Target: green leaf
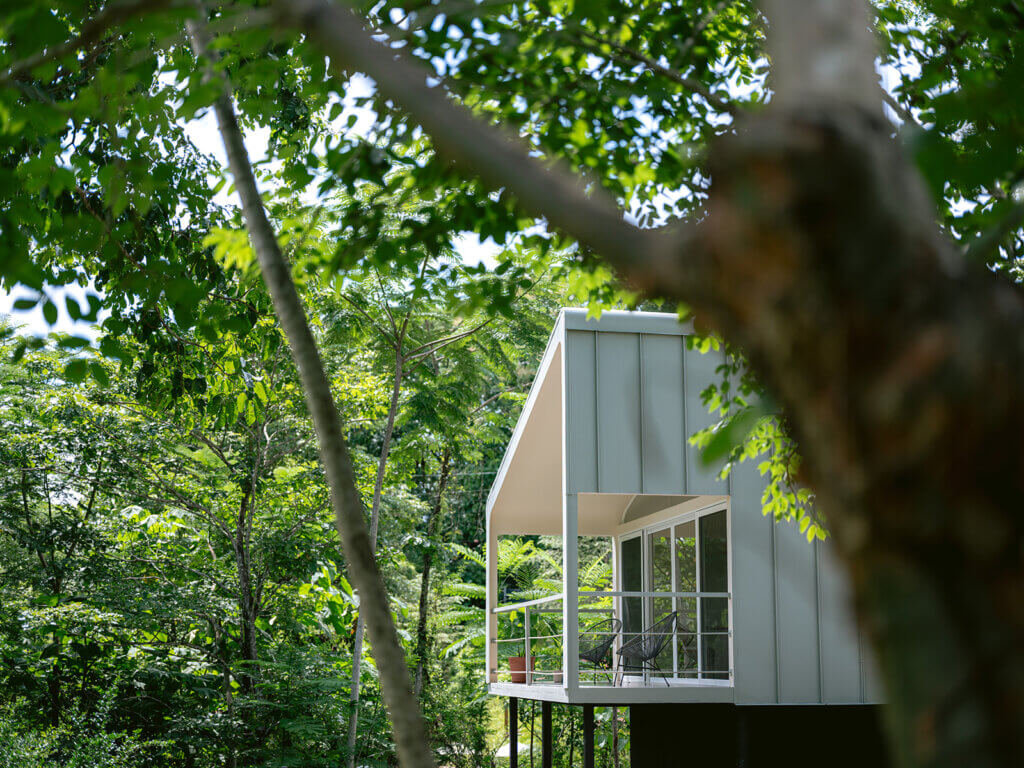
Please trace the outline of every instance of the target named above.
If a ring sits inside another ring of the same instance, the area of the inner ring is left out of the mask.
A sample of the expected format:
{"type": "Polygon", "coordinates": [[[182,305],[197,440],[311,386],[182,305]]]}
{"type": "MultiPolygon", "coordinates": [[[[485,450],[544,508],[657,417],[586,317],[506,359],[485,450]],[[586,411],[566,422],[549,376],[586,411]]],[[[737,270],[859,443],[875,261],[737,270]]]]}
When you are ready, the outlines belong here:
{"type": "Polygon", "coordinates": [[[50,300],[48,298],[43,306],[43,316],[47,323],[52,326],[58,321],[58,311],[56,305],[50,300]]]}
{"type": "Polygon", "coordinates": [[[90,339],[74,336],[64,336],[58,342],[58,346],[63,349],[81,349],[90,345],[90,339]]]}
{"type": "Polygon", "coordinates": [[[77,358],[68,362],[64,370],[64,376],[66,380],[72,383],[79,383],[83,381],[87,373],[88,363],[85,359],[77,358]]]}
{"type": "Polygon", "coordinates": [[[98,361],[91,361],[89,364],[89,370],[92,377],[97,383],[104,387],[108,387],[110,383],[109,375],[103,365],[98,361]]]}

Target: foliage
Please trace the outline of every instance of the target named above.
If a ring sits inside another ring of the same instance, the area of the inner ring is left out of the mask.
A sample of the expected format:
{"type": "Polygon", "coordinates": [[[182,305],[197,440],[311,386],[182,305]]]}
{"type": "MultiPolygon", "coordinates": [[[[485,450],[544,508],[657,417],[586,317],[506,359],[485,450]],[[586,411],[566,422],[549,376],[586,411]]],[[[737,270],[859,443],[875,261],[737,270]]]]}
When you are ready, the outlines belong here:
{"type": "MultiPolygon", "coordinates": [[[[80,740],[98,766],[101,747],[133,765],[219,765],[221,757],[238,765],[336,765],[343,746],[337,739],[347,715],[347,680],[358,600],[348,583],[324,496],[304,406],[274,323],[261,319],[250,328],[211,339],[176,328],[177,355],[149,358],[143,342],[121,337],[127,352],[120,365],[63,344],[60,335],[8,362],[25,337],[6,333],[0,351],[0,425],[10,437],[0,449],[0,550],[4,577],[0,589],[0,680],[4,685],[5,727],[17,760],[53,760],[54,745],[82,721],[97,732],[80,740]],[[68,375],[75,358],[103,365],[105,379],[68,375]]],[[[422,698],[434,742],[445,759],[475,765],[487,761],[487,706],[475,658],[442,653],[468,626],[448,620],[443,584],[483,575],[446,554],[441,542],[467,533],[466,546],[479,547],[483,534],[471,535],[481,511],[479,490],[511,430],[558,301],[554,284],[543,284],[521,299],[521,311],[511,319],[496,318],[466,346],[450,345],[428,365],[413,368],[397,426],[394,458],[385,488],[380,554],[404,639],[413,642],[418,570],[428,549],[441,555],[430,601],[428,679],[422,698]],[[447,518],[430,534],[425,521],[438,471],[438,451],[446,446],[456,460],[447,518]]],[[[387,412],[389,356],[375,353],[380,336],[353,311],[343,319],[335,287],[310,282],[307,296],[318,310],[334,383],[345,406],[364,494],[370,494],[380,431],[387,412]]],[[[389,725],[382,711],[371,656],[367,656],[367,690],[360,732],[360,760],[393,762],[389,725]]],[[[421,296],[419,321],[442,333],[460,320],[421,296]]],[[[368,275],[362,288],[384,283],[368,275]]]]}

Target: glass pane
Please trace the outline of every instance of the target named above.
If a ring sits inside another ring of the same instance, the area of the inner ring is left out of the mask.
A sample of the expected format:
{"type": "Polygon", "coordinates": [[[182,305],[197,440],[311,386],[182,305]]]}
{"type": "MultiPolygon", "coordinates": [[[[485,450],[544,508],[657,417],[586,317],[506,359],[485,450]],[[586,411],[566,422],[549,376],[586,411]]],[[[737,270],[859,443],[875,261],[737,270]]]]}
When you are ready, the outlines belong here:
{"type": "MultiPolygon", "coordinates": [[[[672,546],[671,531],[667,529],[649,534],[650,566],[650,577],[651,591],[667,593],[672,591],[672,546]]],[[[652,660],[651,666],[658,670],[671,674],[673,667],[673,648],[672,635],[654,637],[655,644],[663,644],[661,651],[652,660]]],[[[669,597],[652,597],[650,617],[652,626],[673,612],[673,599],[669,597]]],[[[668,626],[665,631],[670,633],[672,628],[668,626]]]]}
{"type": "MultiPolygon", "coordinates": [[[[699,527],[700,539],[700,592],[728,592],[728,564],[726,512],[723,510],[701,518],[699,527]]],[[[701,624],[702,668],[707,678],[727,679],[729,666],[728,649],[728,600],[724,598],[701,598],[701,624]]]]}
{"type": "MultiPolygon", "coordinates": [[[[622,541],[620,551],[620,563],[622,592],[643,592],[642,540],[639,536],[622,541]]],[[[634,597],[621,598],[622,610],[622,643],[627,642],[643,630],[642,598],[634,597]]],[[[627,670],[637,666],[628,658],[623,658],[623,665],[627,670]]]]}
{"type": "MultiPolygon", "coordinates": [[[[675,605],[678,615],[679,669],[685,677],[695,677],[697,666],[697,600],[693,598],[678,598],[675,605]]],[[[676,561],[677,579],[676,592],[698,592],[697,585],[696,554],[696,523],[691,521],[675,527],[676,561]]]]}

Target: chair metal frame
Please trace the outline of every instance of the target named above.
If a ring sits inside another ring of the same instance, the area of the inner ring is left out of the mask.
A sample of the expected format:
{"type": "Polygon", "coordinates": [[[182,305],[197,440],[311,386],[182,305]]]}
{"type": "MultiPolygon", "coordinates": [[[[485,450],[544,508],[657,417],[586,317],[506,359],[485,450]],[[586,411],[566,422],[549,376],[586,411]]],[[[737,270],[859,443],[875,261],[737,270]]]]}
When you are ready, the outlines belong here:
{"type": "Polygon", "coordinates": [[[595,673],[600,669],[613,671],[613,683],[614,681],[614,669],[612,665],[608,664],[602,667],[600,663],[609,653],[622,628],[622,623],[621,619],[614,617],[598,621],[586,627],[579,636],[579,660],[588,662],[593,665],[595,673]],[[610,628],[601,640],[591,639],[594,633],[605,626],[610,628]],[[585,649],[585,642],[591,647],[585,649]]]}
{"type": "Polygon", "coordinates": [[[670,639],[675,635],[678,629],[678,611],[673,611],[639,633],[621,646],[616,653],[618,657],[616,666],[619,670],[618,679],[621,680],[624,674],[623,667],[623,659],[628,658],[640,661],[642,673],[655,672],[661,675],[666,687],[670,686],[668,678],[657,663],[657,659],[670,639]]]}

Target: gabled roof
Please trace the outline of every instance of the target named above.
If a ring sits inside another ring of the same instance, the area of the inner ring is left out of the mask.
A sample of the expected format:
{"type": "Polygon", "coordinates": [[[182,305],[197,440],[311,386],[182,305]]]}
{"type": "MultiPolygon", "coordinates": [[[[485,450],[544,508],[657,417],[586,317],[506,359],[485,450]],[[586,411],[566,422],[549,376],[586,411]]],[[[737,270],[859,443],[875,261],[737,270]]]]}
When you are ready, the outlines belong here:
{"type": "Polygon", "coordinates": [[[645,312],[606,311],[598,318],[589,317],[586,309],[565,308],[560,311],[523,409],[487,499],[487,521],[499,535],[520,533],[556,535],[560,533],[565,465],[565,405],[567,394],[564,390],[564,344],[566,331],[593,331],[683,336],[693,332],[690,323],[680,323],[676,314],[645,312]]]}

